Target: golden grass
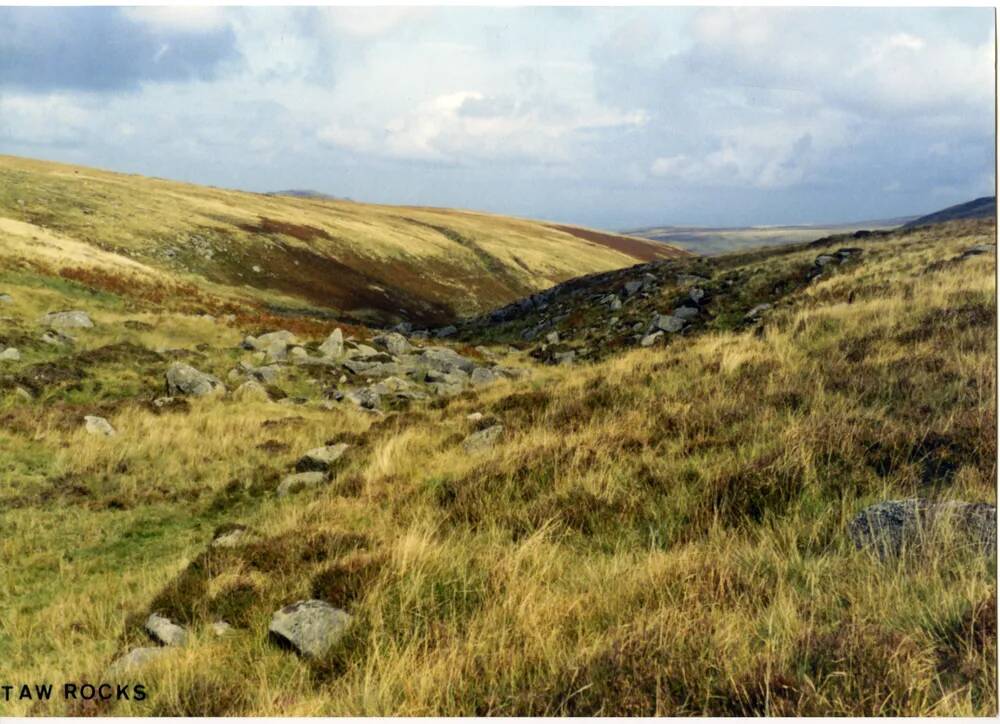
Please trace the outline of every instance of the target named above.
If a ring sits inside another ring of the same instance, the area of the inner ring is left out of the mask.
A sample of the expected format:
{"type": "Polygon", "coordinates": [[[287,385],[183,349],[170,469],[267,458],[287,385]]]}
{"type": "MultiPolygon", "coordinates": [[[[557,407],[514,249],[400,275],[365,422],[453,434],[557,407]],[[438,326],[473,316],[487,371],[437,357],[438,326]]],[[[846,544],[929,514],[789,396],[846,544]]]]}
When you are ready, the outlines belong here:
{"type": "MultiPolygon", "coordinates": [[[[916,495],[995,502],[995,256],[939,265],[985,237],[951,226],[863,244],[864,260],[797,293],[767,317],[762,334],[720,332],[675,340],[663,349],[632,351],[588,367],[534,368],[531,379],[488,387],[438,408],[417,407],[379,422],[354,410],[200,401],[187,413],[157,414],[125,404],[111,418],[121,436],[100,441],[42,415],[10,440],[23,448],[15,464],[41,472],[39,484],[70,478],[93,491],[86,499],[23,504],[0,512],[2,560],[10,562],[0,580],[0,681],[99,679],[114,654],[144,642],[141,617],[159,604],[184,608],[193,642],[140,675],[152,693],[148,701],[119,703],[111,714],[371,715],[576,714],[996,715],[995,564],[946,547],[889,564],[852,549],[845,524],[862,507],[878,500],[916,495]],[[310,664],[267,643],[265,631],[273,609],[319,590],[355,616],[351,633],[327,661],[310,664]],[[347,435],[354,444],[330,486],[278,500],[270,491],[302,450],[347,435]],[[205,552],[215,525],[244,522],[261,535],[261,544],[220,555],[210,576],[187,566],[205,552]],[[473,410],[506,426],[497,447],[473,456],[461,450],[473,410]],[[206,627],[225,605],[244,621],[231,637],[215,639],[206,627]],[[228,595],[241,584],[255,591],[246,607],[228,595]],[[278,455],[258,447],[270,441],[289,447],[278,455]],[[296,417],[300,422],[264,426],[267,420],[296,417]]],[[[234,336],[177,316],[170,323],[187,345],[201,335],[213,345],[234,344],[234,336]]],[[[63,707],[14,703],[4,713],[62,713],[63,707]]],[[[809,249],[786,259],[790,266],[819,252],[809,249]]],[[[216,353],[213,370],[231,362],[216,353]]]]}

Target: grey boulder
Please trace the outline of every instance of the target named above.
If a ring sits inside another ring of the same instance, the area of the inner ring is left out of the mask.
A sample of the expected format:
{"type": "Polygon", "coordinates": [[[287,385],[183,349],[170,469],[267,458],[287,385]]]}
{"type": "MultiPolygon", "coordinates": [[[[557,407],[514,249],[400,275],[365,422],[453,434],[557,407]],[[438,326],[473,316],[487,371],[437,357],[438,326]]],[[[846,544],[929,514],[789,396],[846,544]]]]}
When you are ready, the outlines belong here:
{"type": "Polygon", "coordinates": [[[343,637],[351,621],[351,616],[344,611],[336,608],[325,602],[313,599],[297,602],[282,608],[274,613],[268,630],[270,637],[280,645],[290,647],[303,656],[314,659],[324,658],[343,637]]]}
{"type": "Polygon", "coordinates": [[[372,341],[375,347],[384,350],[392,355],[397,356],[409,353],[413,348],[412,346],[403,335],[397,332],[391,332],[375,336],[372,341]]]}
{"type": "Polygon", "coordinates": [[[320,353],[326,357],[339,357],[343,355],[344,349],[344,341],[343,334],[340,328],[336,328],[318,348],[320,353]]]}
{"type": "Polygon", "coordinates": [[[183,646],[187,641],[187,632],[180,626],[174,623],[169,619],[153,612],[147,619],[144,627],[149,634],[156,640],[166,646],[183,646]]]}
{"type": "Polygon", "coordinates": [[[88,415],[84,417],[85,429],[89,434],[100,435],[108,437],[118,434],[113,427],[105,418],[97,416],[88,415]]]}
{"type": "Polygon", "coordinates": [[[219,379],[209,374],[201,372],[193,367],[184,363],[174,363],[166,372],[167,392],[171,395],[180,395],[203,396],[219,392],[225,392],[225,387],[219,379]]]}
{"type": "Polygon", "coordinates": [[[108,673],[112,675],[125,674],[140,669],[146,665],[168,653],[167,649],[160,647],[139,647],[132,650],[115,660],[109,667],[108,673]]]}
{"type": "Polygon", "coordinates": [[[462,443],[464,450],[468,453],[474,453],[484,451],[493,447],[502,435],[504,429],[503,425],[495,425],[471,434],[464,439],[462,443]]]}
{"type": "Polygon", "coordinates": [[[88,314],[81,310],[72,310],[68,311],[46,313],[41,319],[42,324],[55,328],[93,328],[94,324],[88,314]]]}
{"type": "Polygon", "coordinates": [[[661,315],[654,316],[652,324],[653,328],[664,332],[673,333],[680,331],[686,322],[682,319],[673,315],[661,315]]]}
{"type": "Polygon", "coordinates": [[[327,481],[327,477],[326,473],[319,471],[308,471],[288,475],[283,478],[276,491],[279,497],[284,497],[310,487],[315,487],[323,484],[327,481]]]}
{"type": "Polygon", "coordinates": [[[308,451],[299,459],[296,465],[297,472],[322,471],[327,471],[341,458],[350,445],[344,443],[329,445],[316,448],[308,451]]]}

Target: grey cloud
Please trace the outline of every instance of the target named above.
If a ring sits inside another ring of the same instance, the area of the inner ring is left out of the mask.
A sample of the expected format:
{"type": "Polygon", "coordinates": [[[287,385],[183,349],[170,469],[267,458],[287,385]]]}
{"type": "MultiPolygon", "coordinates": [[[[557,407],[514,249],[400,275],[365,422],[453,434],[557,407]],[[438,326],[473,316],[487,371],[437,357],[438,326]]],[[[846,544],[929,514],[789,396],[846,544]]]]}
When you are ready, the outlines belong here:
{"type": "Polygon", "coordinates": [[[232,32],[227,28],[204,33],[155,32],[140,24],[131,21],[115,8],[66,7],[62,8],[0,8],[0,85],[38,92],[57,90],[108,91],[134,90],[144,81],[169,81],[212,78],[222,63],[238,56],[232,32]]]}

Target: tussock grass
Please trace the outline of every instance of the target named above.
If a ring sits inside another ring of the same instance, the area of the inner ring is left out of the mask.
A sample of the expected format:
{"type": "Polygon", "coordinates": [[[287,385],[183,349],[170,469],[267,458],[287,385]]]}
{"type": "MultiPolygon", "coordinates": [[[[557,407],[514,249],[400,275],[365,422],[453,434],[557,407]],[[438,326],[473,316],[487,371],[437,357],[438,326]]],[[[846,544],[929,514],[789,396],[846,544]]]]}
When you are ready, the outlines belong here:
{"type": "MultiPolygon", "coordinates": [[[[996,563],[945,545],[885,563],[852,547],[844,529],[858,509],[886,498],[918,496],[996,502],[995,257],[981,256],[950,264],[963,249],[989,238],[993,226],[958,224],[865,242],[862,260],[785,297],[756,331],[713,331],[586,366],[534,368],[530,379],[497,384],[439,405],[414,407],[378,421],[354,411],[213,400],[193,403],[188,412],[157,415],[141,405],[123,405],[111,419],[121,435],[108,440],[89,438],[35,401],[34,416],[5,431],[4,465],[18,476],[4,491],[38,491],[0,512],[4,567],[0,584],[0,681],[98,679],[115,653],[146,642],[140,623],[151,610],[164,610],[191,627],[193,641],[142,673],[152,698],[115,705],[112,714],[211,714],[990,715],[996,713],[996,563]],[[327,660],[307,663],[269,643],[264,631],[278,606],[309,596],[326,599],[355,616],[349,634],[327,660]],[[353,444],[329,485],[278,500],[272,490],[299,453],[331,439],[353,444]],[[208,549],[214,530],[234,522],[251,527],[255,540],[235,549],[208,549]],[[505,430],[496,447],[473,456],[460,443],[472,431],[499,422],[505,430]],[[229,637],[214,638],[207,626],[222,615],[237,628],[229,637]],[[74,497],[59,480],[72,480],[92,493],[74,497]]],[[[796,255],[749,257],[745,264],[787,274],[817,249],[796,255]]],[[[219,345],[232,342],[217,329],[176,318],[172,330],[219,345]]],[[[10,713],[62,713],[61,707],[11,704],[10,713]]],[[[233,360],[209,349],[205,364],[220,372],[233,360]]]]}

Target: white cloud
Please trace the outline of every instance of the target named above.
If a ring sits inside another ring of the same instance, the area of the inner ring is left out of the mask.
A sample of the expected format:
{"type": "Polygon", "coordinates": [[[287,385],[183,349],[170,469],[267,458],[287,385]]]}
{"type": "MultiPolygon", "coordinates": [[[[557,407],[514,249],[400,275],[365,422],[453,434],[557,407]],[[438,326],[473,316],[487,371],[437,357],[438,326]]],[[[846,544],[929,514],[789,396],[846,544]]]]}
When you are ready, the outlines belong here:
{"type": "Polygon", "coordinates": [[[119,10],[131,20],[158,31],[189,33],[205,33],[218,31],[227,25],[227,18],[225,8],[217,6],[187,6],[174,5],[170,6],[152,6],[124,7],[119,10]]]}

